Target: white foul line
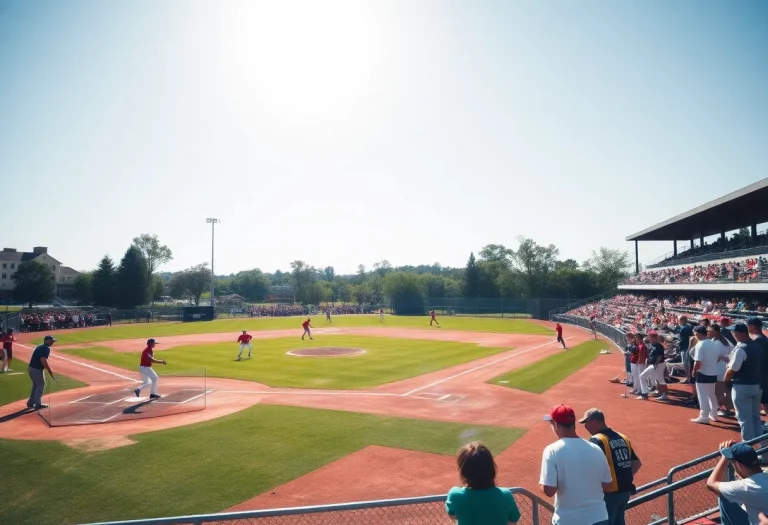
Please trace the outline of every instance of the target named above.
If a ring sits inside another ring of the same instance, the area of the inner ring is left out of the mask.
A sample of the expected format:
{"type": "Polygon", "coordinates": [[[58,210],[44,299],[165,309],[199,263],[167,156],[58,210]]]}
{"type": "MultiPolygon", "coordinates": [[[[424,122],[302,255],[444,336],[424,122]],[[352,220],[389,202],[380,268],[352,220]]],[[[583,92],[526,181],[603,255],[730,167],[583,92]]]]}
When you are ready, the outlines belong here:
{"type": "MultiPolygon", "coordinates": [[[[454,379],[467,374],[493,365],[510,359],[548,345],[556,343],[558,341],[551,341],[546,343],[524,350],[506,357],[489,362],[464,371],[421,387],[412,390],[403,394],[399,396],[405,397],[420,391],[454,379]]],[[[572,339],[569,337],[564,340],[572,339]]]]}
{"type": "MultiPolygon", "coordinates": [[[[91,369],[107,374],[108,374],[137,383],[141,383],[141,381],[110,371],[106,370],[84,363],[63,357],[57,354],[50,356],[56,358],[91,369]]],[[[18,344],[18,346],[32,350],[32,348],[26,345],[18,344]]]]}
{"type": "Polygon", "coordinates": [[[264,394],[301,395],[348,395],[371,396],[401,396],[401,394],[392,393],[370,392],[348,391],[319,391],[315,392],[307,391],[268,391],[246,390],[215,390],[211,393],[240,394],[264,394]]]}

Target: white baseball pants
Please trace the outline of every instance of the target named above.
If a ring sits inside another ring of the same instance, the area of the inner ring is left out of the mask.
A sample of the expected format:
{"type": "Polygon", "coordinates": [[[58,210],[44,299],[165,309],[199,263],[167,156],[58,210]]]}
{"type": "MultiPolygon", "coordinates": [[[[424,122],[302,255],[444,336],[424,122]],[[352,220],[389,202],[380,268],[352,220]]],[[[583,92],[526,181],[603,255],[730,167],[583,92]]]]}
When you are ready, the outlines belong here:
{"type": "Polygon", "coordinates": [[[152,367],[148,367],[140,366],[139,371],[143,379],[143,383],[138,388],[139,392],[151,385],[151,394],[155,396],[157,392],[158,376],[152,367]]]}
{"type": "Polygon", "coordinates": [[[648,393],[648,386],[653,386],[654,382],[660,385],[666,385],[664,378],[664,372],[665,364],[661,363],[653,366],[648,366],[640,375],[641,381],[642,393],[648,393]]]}
{"type": "Polygon", "coordinates": [[[240,343],[240,348],[238,356],[239,359],[241,357],[244,349],[247,348],[248,350],[248,355],[250,358],[252,349],[252,344],[250,343],[242,343],[241,345],[240,343]]]}

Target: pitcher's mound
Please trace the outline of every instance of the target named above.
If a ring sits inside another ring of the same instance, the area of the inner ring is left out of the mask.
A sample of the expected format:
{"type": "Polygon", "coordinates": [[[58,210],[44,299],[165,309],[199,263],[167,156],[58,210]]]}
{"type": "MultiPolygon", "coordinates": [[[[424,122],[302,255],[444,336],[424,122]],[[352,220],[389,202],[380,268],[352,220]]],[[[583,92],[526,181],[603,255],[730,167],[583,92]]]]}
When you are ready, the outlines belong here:
{"type": "Polygon", "coordinates": [[[296,349],[288,351],[287,354],[292,356],[307,357],[328,357],[351,356],[360,355],[365,353],[365,350],[360,348],[336,347],[316,347],[312,348],[308,348],[296,349]]]}

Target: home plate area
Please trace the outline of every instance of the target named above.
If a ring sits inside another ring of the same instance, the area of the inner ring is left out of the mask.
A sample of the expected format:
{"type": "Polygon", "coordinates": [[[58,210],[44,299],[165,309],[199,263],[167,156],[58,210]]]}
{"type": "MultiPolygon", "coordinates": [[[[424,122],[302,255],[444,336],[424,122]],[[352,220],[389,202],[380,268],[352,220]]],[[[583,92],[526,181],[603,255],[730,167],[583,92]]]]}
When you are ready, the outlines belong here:
{"type": "Polygon", "coordinates": [[[442,403],[458,403],[466,397],[465,395],[455,394],[438,393],[428,392],[418,392],[420,393],[409,394],[409,397],[434,401],[442,403]]]}
{"type": "Polygon", "coordinates": [[[50,396],[47,401],[49,408],[37,412],[51,427],[105,423],[166,416],[202,410],[206,407],[206,396],[212,392],[203,386],[165,385],[159,392],[162,398],[153,400],[148,399],[149,389],[145,389],[140,398],[135,397],[133,390],[136,384],[103,386],[98,391],[89,395],[68,399],[61,395],[50,396]]]}

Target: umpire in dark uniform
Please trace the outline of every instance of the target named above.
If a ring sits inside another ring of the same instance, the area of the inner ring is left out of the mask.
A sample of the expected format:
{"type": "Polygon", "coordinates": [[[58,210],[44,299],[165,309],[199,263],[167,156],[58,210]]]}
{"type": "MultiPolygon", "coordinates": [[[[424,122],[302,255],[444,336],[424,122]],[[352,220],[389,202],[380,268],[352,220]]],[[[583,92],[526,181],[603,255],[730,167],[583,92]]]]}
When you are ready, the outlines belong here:
{"type": "Polygon", "coordinates": [[[592,437],[588,440],[599,447],[604,453],[609,466],[612,477],[611,489],[605,492],[604,497],[609,518],[608,525],[625,525],[625,511],[631,495],[635,491],[634,480],[634,475],[638,472],[642,465],[634,450],[628,437],[609,428],[606,424],[604,414],[597,408],[588,409],[579,421],[583,424],[592,437]]]}
{"type": "Polygon", "coordinates": [[[28,371],[32,384],[31,394],[27,404],[27,408],[32,408],[37,410],[47,408],[42,402],[42,397],[46,384],[44,370],[47,370],[51,377],[54,378],[54,374],[49,365],[50,348],[56,340],[51,335],[46,335],[43,344],[36,347],[33,353],[28,366],[28,371]]]}

